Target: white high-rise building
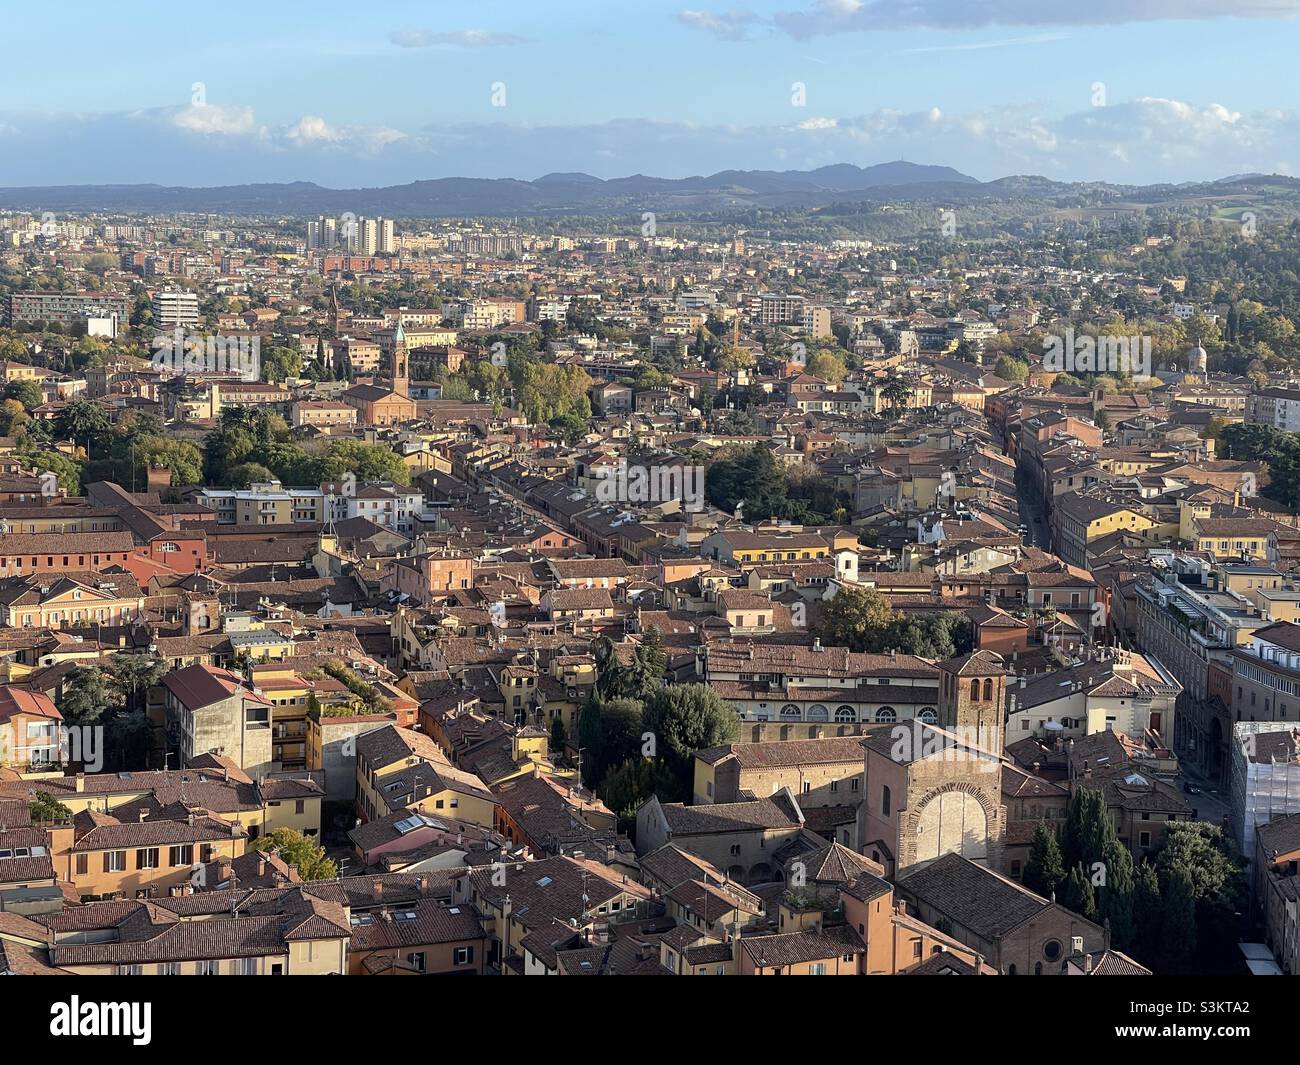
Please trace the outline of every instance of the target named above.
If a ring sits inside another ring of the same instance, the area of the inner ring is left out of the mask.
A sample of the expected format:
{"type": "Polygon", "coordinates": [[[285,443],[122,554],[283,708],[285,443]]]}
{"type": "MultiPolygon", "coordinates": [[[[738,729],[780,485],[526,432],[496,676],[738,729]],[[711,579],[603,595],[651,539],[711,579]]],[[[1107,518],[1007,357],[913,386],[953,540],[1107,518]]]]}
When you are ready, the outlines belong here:
{"type": "Polygon", "coordinates": [[[198,297],[196,293],[182,290],[159,290],[153,294],[151,302],[154,328],[160,331],[166,331],[176,327],[191,328],[197,325],[200,319],[198,297]]]}

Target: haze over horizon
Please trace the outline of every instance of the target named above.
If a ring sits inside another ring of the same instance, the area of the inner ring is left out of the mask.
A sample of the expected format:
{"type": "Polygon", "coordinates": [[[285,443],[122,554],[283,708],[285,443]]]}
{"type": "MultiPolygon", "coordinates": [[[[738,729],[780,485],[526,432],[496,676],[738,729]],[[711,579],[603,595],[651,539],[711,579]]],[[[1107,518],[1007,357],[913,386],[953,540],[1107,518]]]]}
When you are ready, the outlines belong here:
{"type": "MultiPolygon", "coordinates": [[[[120,12],[74,0],[56,65],[45,48],[15,49],[0,72],[0,187],[148,183],[194,187],[307,180],[331,188],[375,187],[451,176],[534,178],[554,172],[682,178],[728,170],[810,170],[832,163],[868,165],[895,160],[950,166],[984,181],[1015,174],[1132,184],[1210,180],[1239,172],[1300,174],[1300,112],[1279,102],[1274,70],[1289,69],[1300,0],[1208,0],[1189,6],[1159,0],[1136,12],[1119,3],[989,1],[976,8],[950,0],[778,0],[727,10],[648,0],[606,28],[593,0],[571,0],[521,12],[498,0],[437,5],[382,1],[368,6],[364,20],[336,1],[304,10],[234,1],[172,49],[120,12]]],[[[46,13],[30,7],[9,13],[11,39],[40,42],[49,31],[46,13]]],[[[160,20],[171,17],[160,4],[129,4],[160,20]]]]}

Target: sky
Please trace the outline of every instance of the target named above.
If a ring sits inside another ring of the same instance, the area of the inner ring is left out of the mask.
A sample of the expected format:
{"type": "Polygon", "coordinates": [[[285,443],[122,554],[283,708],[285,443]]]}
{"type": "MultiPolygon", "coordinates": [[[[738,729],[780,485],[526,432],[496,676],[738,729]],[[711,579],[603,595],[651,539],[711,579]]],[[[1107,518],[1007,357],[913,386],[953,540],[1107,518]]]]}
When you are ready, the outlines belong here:
{"type": "Polygon", "coordinates": [[[729,169],[805,170],[832,163],[867,165],[899,159],[952,166],[983,181],[1012,174],[1131,183],[1198,181],[1247,172],[1300,175],[1300,0],[719,0],[492,0],[223,2],[190,6],[152,2],[60,0],[57,4],[16,3],[5,13],[8,47],[0,67],[0,186],[141,183],[195,186],[306,180],[333,187],[368,187],[450,176],[535,178],[554,171],[580,171],[607,179],[637,173],[679,178],[729,169]]]}

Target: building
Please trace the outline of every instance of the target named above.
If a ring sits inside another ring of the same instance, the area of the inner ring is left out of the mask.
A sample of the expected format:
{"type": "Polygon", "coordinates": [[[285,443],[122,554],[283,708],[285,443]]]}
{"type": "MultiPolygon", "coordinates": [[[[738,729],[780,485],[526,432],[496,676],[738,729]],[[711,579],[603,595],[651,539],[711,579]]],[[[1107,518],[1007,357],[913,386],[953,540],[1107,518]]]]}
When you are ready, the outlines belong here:
{"type": "Polygon", "coordinates": [[[9,768],[23,773],[49,771],[64,763],[62,716],[52,700],[44,694],[4,684],[0,689],[0,769],[9,768]]]}
{"type": "Polygon", "coordinates": [[[154,292],[151,298],[151,306],[154,328],[160,332],[168,332],[177,328],[193,330],[200,322],[198,294],[190,291],[165,289],[154,292]]]}
{"type": "Polygon", "coordinates": [[[864,741],[864,798],[858,813],[861,852],[896,876],[950,854],[958,854],[992,868],[1001,868],[1004,813],[1001,786],[1001,754],[1003,743],[1003,708],[1006,703],[1006,671],[999,656],[989,651],[977,651],[940,663],[939,722],[937,726],[918,719],[872,732],[864,741]]]}
{"type": "Polygon", "coordinates": [[[8,316],[6,324],[14,326],[44,322],[71,325],[83,324],[94,318],[115,318],[120,322],[127,322],[130,311],[130,297],[124,293],[84,292],[27,292],[13,292],[8,299],[8,316]]]}
{"type": "Polygon", "coordinates": [[[1014,881],[957,854],[949,854],[924,867],[898,877],[897,889],[919,918],[974,950],[1002,975],[1064,975],[1067,960],[1110,950],[1109,935],[1103,928],[1034,893],[1014,881]]]}
{"type": "Polygon", "coordinates": [[[257,777],[271,771],[273,760],[271,701],[246,684],[240,674],[203,665],[192,665],[166,674],[163,679],[165,694],[165,728],[169,747],[177,751],[183,763],[188,765],[201,755],[212,754],[226,757],[251,776],[257,777]]]}
{"type": "Polygon", "coordinates": [[[801,808],[806,810],[814,806],[854,805],[861,798],[862,746],[858,736],[836,738],[759,743],[738,743],[696,752],[694,758],[693,804],[736,803],[747,795],[768,796],[786,787],[799,798],[801,808]]]}
{"type": "Polygon", "coordinates": [[[1229,779],[1229,813],[1232,831],[1243,856],[1250,862],[1256,853],[1256,832],[1258,827],[1300,811],[1300,726],[1265,722],[1240,722],[1233,725],[1229,779]]]}

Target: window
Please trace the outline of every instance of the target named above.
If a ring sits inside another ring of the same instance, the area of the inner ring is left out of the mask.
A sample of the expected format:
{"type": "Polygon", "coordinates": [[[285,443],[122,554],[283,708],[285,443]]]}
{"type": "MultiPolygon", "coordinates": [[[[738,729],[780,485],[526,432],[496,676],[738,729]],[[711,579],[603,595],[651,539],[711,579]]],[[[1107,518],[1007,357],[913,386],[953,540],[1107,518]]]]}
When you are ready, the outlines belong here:
{"type": "Polygon", "coordinates": [[[424,973],[426,970],[425,952],[412,952],[407,954],[406,960],[413,965],[417,972],[424,973]]]}
{"type": "Polygon", "coordinates": [[[455,965],[467,965],[473,963],[474,954],[472,946],[455,948],[453,958],[455,965]]]}
{"type": "Polygon", "coordinates": [[[77,855],[76,860],[76,873],[79,875],[86,875],[88,872],[88,854],[82,853],[77,855]]]}
{"type": "Polygon", "coordinates": [[[177,976],[181,975],[179,962],[165,962],[160,965],[160,975],[167,976],[177,976]]]}
{"type": "Polygon", "coordinates": [[[921,709],[917,716],[923,722],[929,724],[937,724],[937,713],[934,707],[927,707],[921,709]]]}
{"type": "Polygon", "coordinates": [[[891,811],[891,801],[892,797],[890,788],[887,786],[882,786],[881,799],[881,811],[883,816],[889,816],[891,811]]]}
{"type": "Polygon", "coordinates": [[[215,960],[204,960],[196,963],[195,970],[195,975],[219,975],[219,962],[215,960]]]}
{"type": "Polygon", "coordinates": [[[136,869],[154,869],[159,868],[159,848],[152,848],[138,849],[136,852],[136,869]]]}
{"type": "Polygon", "coordinates": [[[992,701],[993,697],[993,683],[992,679],[984,679],[983,696],[983,701],[992,701]]]}
{"type": "Polygon", "coordinates": [[[883,706],[876,711],[875,718],[876,722],[893,722],[897,720],[897,715],[895,709],[891,706],[883,706]]]}
{"type": "Polygon", "coordinates": [[[834,717],[836,722],[843,723],[851,723],[856,721],[856,711],[852,706],[844,705],[840,705],[835,711],[834,717]]]}
{"type": "Polygon", "coordinates": [[[1059,940],[1051,939],[1044,944],[1043,951],[1044,958],[1051,963],[1061,958],[1062,946],[1059,940]]]}
{"type": "Polygon", "coordinates": [[[113,851],[111,852],[105,852],[103,856],[103,872],[124,872],[126,869],[126,851],[113,851]]]}
{"type": "Polygon", "coordinates": [[[972,679],[970,687],[970,697],[974,702],[979,700],[979,679],[972,679]]]}

